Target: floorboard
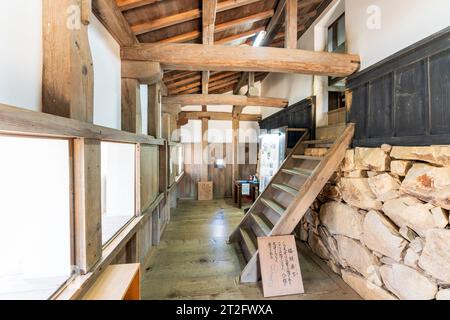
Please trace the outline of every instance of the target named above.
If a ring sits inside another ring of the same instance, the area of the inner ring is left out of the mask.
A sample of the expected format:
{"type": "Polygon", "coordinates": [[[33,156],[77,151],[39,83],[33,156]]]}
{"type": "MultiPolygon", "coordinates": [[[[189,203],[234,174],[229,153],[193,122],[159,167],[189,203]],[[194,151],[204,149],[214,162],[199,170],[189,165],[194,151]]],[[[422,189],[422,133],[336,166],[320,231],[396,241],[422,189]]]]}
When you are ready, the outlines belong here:
{"type": "MultiPolygon", "coordinates": [[[[239,275],[243,266],[242,257],[238,254],[233,245],[227,244],[228,236],[240,222],[243,216],[243,211],[234,207],[232,201],[228,199],[201,202],[184,200],[179,202],[179,207],[172,212],[172,220],[166,229],[160,245],[154,253],[145,269],[142,282],[142,299],[182,299],[187,300],[204,299],[245,300],[249,299],[256,300],[263,299],[261,284],[239,284],[239,275]]],[[[350,288],[321,261],[305,247],[300,247],[299,256],[306,294],[284,297],[280,299],[316,300],[342,299],[361,299],[358,295],[350,288]]]]}

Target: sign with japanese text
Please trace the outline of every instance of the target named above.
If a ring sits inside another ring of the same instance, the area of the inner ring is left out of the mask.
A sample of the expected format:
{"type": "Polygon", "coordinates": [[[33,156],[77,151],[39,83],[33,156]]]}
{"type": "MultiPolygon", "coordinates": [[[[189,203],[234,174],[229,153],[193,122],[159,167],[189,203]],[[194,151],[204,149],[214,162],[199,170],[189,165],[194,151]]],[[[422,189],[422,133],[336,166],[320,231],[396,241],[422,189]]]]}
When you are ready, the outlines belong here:
{"type": "Polygon", "coordinates": [[[304,294],[304,289],[300,266],[297,251],[294,235],[289,236],[259,237],[258,240],[259,258],[261,270],[264,297],[270,297],[287,295],[300,294],[304,294]]]}

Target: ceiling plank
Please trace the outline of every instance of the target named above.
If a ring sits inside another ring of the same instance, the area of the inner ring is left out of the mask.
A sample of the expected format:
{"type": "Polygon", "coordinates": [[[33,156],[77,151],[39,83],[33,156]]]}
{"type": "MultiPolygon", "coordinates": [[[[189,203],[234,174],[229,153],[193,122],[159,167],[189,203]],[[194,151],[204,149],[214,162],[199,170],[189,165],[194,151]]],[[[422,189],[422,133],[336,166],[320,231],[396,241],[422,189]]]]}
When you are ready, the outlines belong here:
{"type": "Polygon", "coordinates": [[[260,32],[265,30],[265,27],[260,27],[242,33],[223,38],[219,40],[215,41],[216,46],[217,45],[226,44],[237,40],[241,40],[246,39],[252,37],[256,35],[260,32]]]}
{"type": "MultiPolygon", "coordinates": [[[[138,35],[154,31],[171,26],[181,23],[193,20],[200,18],[202,14],[200,9],[193,9],[188,11],[187,11],[164,17],[132,26],[132,30],[138,35]]],[[[229,1],[224,1],[217,4],[217,13],[229,10],[256,2],[261,0],[231,0],[229,1]]]]}
{"type": "Polygon", "coordinates": [[[162,1],[163,0],[117,0],[117,4],[119,8],[122,12],[125,11],[137,8],[143,7],[143,6],[155,3],[162,1]]]}
{"type": "Polygon", "coordinates": [[[224,105],[247,106],[274,107],[275,108],[284,108],[288,106],[289,101],[285,99],[273,98],[267,97],[245,96],[241,95],[201,94],[195,94],[191,95],[179,95],[164,97],[163,99],[163,103],[170,104],[179,104],[183,106],[188,105],[224,105]]]}
{"type": "Polygon", "coordinates": [[[138,43],[137,39],[123,15],[119,9],[115,1],[107,0],[92,0],[92,8],[93,12],[115,39],[121,46],[129,46],[138,43]]]}
{"type": "MultiPolygon", "coordinates": [[[[240,26],[240,25],[253,23],[270,18],[274,13],[273,9],[255,14],[245,17],[238,19],[232,20],[215,26],[214,33],[218,33],[224,31],[240,26]]],[[[192,31],[185,33],[181,34],[171,37],[160,40],[158,43],[179,43],[186,42],[198,39],[201,35],[201,32],[197,31],[192,31]]]]}
{"type": "Polygon", "coordinates": [[[346,77],[357,71],[360,64],[360,59],[358,55],[311,51],[296,49],[285,49],[266,47],[255,47],[241,46],[237,47],[227,46],[208,46],[197,44],[142,44],[121,48],[122,59],[159,62],[165,70],[218,71],[232,71],[294,73],[314,75],[335,76],[346,77]]]}

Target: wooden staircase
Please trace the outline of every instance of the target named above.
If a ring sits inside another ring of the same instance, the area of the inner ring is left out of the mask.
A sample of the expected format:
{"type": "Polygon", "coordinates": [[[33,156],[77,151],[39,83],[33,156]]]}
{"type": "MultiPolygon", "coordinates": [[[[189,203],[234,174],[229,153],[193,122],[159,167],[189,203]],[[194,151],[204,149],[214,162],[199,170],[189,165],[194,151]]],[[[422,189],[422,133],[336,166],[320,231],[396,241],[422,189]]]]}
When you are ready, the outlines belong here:
{"type": "Polygon", "coordinates": [[[241,274],[241,282],[257,282],[260,276],[259,271],[258,258],[257,237],[284,235],[291,234],[320,192],[336,170],[344,158],[346,151],[350,145],[354,134],[354,124],[349,124],[340,137],[335,140],[305,140],[309,134],[305,133],[287,157],[269,184],[252,206],[236,229],[229,238],[229,243],[238,242],[242,250],[247,263],[241,274]],[[323,157],[305,155],[305,148],[320,147],[328,148],[327,152],[323,157]]]}

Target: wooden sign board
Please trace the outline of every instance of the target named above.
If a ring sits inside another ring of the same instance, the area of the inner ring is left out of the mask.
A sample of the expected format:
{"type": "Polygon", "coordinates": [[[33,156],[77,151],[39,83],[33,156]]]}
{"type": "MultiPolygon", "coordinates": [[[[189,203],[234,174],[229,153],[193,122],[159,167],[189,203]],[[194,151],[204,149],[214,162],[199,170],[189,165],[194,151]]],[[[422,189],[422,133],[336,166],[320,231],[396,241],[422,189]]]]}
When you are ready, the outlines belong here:
{"type": "Polygon", "coordinates": [[[259,257],[263,287],[263,293],[264,297],[271,297],[298,294],[304,294],[304,288],[294,235],[288,236],[258,237],[258,243],[259,257]]]}
{"type": "Polygon", "coordinates": [[[198,182],[198,200],[202,201],[209,200],[213,200],[213,182],[198,182]]]}

